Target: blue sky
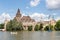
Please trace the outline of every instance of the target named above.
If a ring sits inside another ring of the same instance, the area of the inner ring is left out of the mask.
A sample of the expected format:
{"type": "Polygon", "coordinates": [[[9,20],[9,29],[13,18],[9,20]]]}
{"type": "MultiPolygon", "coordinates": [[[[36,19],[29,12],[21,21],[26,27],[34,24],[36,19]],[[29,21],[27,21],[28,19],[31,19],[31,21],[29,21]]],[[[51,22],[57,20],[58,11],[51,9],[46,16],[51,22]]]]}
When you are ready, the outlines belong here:
{"type": "Polygon", "coordinates": [[[32,16],[33,19],[35,19],[38,18],[38,21],[41,14],[42,15],[42,17],[45,17],[47,15],[48,16],[48,15],[54,15],[55,20],[56,18],[59,19],[60,16],[60,1],[59,0],[0,0],[0,21],[1,21],[1,15],[5,15],[7,13],[7,15],[9,15],[9,17],[13,18],[16,14],[18,8],[21,10],[21,13],[22,15],[29,15],[29,16],[32,16]],[[5,14],[4,13],[5,13],[5,14]],[[39,16],[38,16],[39,15],[39,16]]]}

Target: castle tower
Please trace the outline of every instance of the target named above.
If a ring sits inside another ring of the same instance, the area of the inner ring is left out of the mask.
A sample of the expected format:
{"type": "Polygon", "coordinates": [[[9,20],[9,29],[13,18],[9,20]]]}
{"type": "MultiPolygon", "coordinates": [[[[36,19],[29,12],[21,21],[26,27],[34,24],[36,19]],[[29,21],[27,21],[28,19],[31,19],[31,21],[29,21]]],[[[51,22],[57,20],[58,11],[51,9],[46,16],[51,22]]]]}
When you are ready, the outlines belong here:
{"type": "Polygon", "coordinates": [[[16,17],[21,17],[21,14],[19,8],[16,15],[16,17]]]}
{"type": "Polygon", "coordinates": [[[21,16],[20,10],[19,8],[14,19],[18,21],[19,22],[20,22],[21,16]]]}

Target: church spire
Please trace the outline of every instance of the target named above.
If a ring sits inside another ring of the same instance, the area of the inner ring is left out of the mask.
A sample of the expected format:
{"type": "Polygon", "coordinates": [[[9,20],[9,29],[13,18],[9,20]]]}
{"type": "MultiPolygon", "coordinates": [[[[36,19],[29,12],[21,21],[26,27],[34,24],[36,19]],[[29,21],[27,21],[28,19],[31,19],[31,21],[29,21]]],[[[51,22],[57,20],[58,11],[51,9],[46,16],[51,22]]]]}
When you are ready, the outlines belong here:
{"type": "Polygon", "coordinates": [[[18,10],[16,16],[17,17],[21,17],[20,9],[18,7],[18,10]]]}

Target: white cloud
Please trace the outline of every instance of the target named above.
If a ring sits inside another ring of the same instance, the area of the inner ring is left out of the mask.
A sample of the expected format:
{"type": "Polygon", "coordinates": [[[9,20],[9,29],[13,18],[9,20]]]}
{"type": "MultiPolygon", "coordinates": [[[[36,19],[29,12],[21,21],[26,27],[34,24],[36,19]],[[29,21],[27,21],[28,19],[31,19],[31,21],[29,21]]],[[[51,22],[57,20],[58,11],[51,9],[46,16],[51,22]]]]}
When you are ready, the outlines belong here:
{"type": "Polygon", "coordinates": [[[0,23],[4,23],[5,19],[10,20],[11,18],[9,14],[7,13],[2,13],[0,16],[0,23]]]}
{"type": "MultiPolygon", "coordinates": [[[[48,14],[40,13],[36,13],[38,12],[30,14],[29,15],[30,17],[36,21],[39,22],[40,20],[45,21],[50,21],[49,16],[48,14]]],[[[23,13],[22,16],[29,16],[27,14],[23,13]]],[[[54,12],[52,15],[56,15],[54,12]]],[[[56,21],[58,19],[57,17],[56,21]]]]}
{"type": "Polygon", "coordinates": [[[32,6],[37,6],[40,2],[40,0],[31,0],[30,3],[31,6],[34,7],[32,6]]]}
{"type": "Polygon", "coordinates": [[[27,16],[24,12],[22,15],[23,16],[27,16]]]}
{"type": "Polygon", "coordinates": [[[41,21],[47,20],[45,19],[49,16],[48,15],[41,13],[32,13],[34,14],[30,15],[31,18],[36,20],[37,21],[38,21],[43,20],[41,21]]]}
{"type": "Polygon", "coordinates": [[[60,9],[60,0],[46,0],[46,6],[50,9],[60,9]]]}

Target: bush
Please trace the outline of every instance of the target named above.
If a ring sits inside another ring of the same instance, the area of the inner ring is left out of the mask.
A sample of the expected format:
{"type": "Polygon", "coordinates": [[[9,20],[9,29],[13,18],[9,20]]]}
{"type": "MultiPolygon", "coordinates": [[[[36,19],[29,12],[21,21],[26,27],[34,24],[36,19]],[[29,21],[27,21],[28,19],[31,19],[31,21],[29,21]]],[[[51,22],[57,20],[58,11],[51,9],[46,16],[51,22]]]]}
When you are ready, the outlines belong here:
{"type": "Polygon", "coordinates": [[[4,29],[4,24],[0,24],[0,29],[4,29]]]}
{"type": "Polygon", "coordinates": [[[28,26],[28,31],[32,31],[32,26],[28,26]]]}
{"type": "Polygon", "coordinates": [[[56,31],[60,31],[60,21],[59,19],[56,23],[55,27],[54,27],[56,31]]]}
{"type": "Polygon", "coordinates": [[[11,21],[7,23],[6,28],[7,31],[12,31],[12,19],[11,21]]]}
{"type": "Polygon", "coordinates": [[[39,29],[40,30],[42,30],[43,26],[43,24],[41,22],[39,29]]]}
{"type": "Polygon", "coordinates": [[[22,26],[20,27],[14,27],[13,26],[12,31],[19,31],[23,30],[22,26]]]}
{"type": "Polygon", "coordinates": [[[39,29],[39,25],[36,25],[34,29],[36,31],[40,30],[39,29]]]}
{"type": "Polygon", "coordinates": [[[46,31],[50,30],[49,29],[49,26],[47,26],[43,29],[46,31]]]}
{"type": "Polygon", "coordinates": [[[7,23],[6,28],[7,31],[19,31],[23,29],[22,27],[22,23],[20,22],[15,21],[17,20],[11,20],[11,21],[7,23]]]}
{"type": "Polygon", "coordinates": [[[49,24],[49,25],[44,28],[45,31],[50,31],[48,30],[53,31],[53,26],[49,24]]]}
{"type": "Polygon", "coordinates": [[[49,25],[51,31],[53,31],[53,26],[51,25],[49,25]]]}

